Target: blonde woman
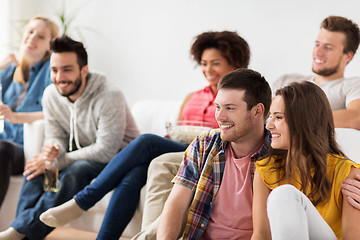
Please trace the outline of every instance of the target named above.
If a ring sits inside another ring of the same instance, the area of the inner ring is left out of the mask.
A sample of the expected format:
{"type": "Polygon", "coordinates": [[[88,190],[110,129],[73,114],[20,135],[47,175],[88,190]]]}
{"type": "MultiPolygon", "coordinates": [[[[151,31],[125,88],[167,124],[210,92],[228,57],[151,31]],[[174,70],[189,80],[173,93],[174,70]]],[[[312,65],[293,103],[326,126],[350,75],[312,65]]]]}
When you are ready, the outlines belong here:
{"type": "Polygon", "coordinates": [[[22,174],[24,167],[23,136],[23,123],[30,122],[43,118],[41,101],[44,89],[51,83],[50,77],[49,60],[50,40],[58,35],[58,27],[51,21],[47,18],[40,16],[36,16],[29,21],[25,28],[21,44],[20,55],[20,59],[18,62],[14,54],[10,54],[0,62],[0,81],[2,85],[2,103],[0,106],[0,114],[4,116],[4,130],[0,135],[0,207],[8,190],[9,180],[11,175],[22,174]]]}

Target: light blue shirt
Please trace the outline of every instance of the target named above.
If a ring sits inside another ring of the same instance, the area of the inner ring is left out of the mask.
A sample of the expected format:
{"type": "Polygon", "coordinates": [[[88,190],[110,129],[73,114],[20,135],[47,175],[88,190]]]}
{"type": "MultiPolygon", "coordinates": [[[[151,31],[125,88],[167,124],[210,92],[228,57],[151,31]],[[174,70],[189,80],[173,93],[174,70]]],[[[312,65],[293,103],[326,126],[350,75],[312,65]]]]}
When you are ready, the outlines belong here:
{"type": "MultiPolygon", "coordinates": [[[[29,78],[29,85],[25,96],[22,102],[16,107],[15,112],[35,112],[42,111],[42,106],[41,104],[42,100],[43,92],[48,85],[52,83],[50,77],[49,59],[44,62],[40,62],[35,65],[30,69],[29,78]]],[[[23,84],[13,82],[14,73],[16,66],[13,64],[8,67],[0,72],[0,80],[2,84],[2,91],[3,103],[9,105],[10,109],[14,105],[22,90],[23,84]]],[[[2,139],[18,143],[18,144],[23,145],[23,124],[12,124],[5,120],[4,123],[4,132],[0,134],[0,139],[2,139]]]]}

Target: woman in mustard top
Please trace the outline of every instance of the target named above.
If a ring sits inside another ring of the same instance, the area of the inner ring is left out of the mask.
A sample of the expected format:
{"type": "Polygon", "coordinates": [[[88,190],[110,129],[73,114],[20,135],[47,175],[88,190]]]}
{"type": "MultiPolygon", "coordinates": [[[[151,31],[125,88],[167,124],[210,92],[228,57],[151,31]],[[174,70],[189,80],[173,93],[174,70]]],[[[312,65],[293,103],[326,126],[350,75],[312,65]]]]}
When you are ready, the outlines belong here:
{"type": "Polygon", "coordinates": [[[334,125],[332,112],[325,93],[315,84],[308,82],[295,83],[278,90],[270,108],[271,115],[266,127],[272,133],[272,149],[267,157],[257,162],[254,183],[253,218],[254,233],[251,240],[268,239],[280,240],[285,239],[327,239],[360,239],[360,211],[351,206],[348,201],[343,201],[343,196],[341,192],[341,185],[346,178],[354,179],[356,174],[360,173],[359,165],[346,158],[340,149],[334,138],[334,125]]]}

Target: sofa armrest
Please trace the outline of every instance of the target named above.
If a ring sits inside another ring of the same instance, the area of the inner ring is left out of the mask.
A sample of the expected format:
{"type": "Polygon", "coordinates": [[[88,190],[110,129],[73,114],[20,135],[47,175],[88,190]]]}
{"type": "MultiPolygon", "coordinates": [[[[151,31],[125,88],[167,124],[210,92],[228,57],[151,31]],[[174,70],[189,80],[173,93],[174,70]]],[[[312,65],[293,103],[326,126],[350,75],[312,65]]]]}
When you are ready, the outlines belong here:
{"type": "Polygon", "coordinates": [[[43,145],[44,137],[44,129],[45,121],[43,120],[38,120],[31,123],[25,123],[24,126],[24,149],[25,161],[29,160],[30,159],[36,154],[40,153],[43,145]]]}

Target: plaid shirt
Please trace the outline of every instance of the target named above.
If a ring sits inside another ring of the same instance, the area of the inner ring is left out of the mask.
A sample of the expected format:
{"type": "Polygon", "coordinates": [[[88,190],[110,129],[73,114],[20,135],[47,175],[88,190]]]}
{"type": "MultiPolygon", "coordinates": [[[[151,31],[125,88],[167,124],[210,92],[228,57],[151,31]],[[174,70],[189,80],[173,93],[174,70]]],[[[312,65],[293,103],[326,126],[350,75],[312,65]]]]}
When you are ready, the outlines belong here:
{"type": "MultiPolygon", "coordinates": [[[[174,183],[182,185],[195,191],[193,200],[190,206],[186,224],[182,239],[200,239],[206,228],[210,215],[212,207],[212,204],[219,189],[225,168],[225,149],[229,143],[222,141],[220,137],[220,130],[216,129],[197,137],[187,149],[184,155],[184,159],[177,175],[173,180],[174,183]]],[[[271,140],[269,131],[265,130],[265,142],[258,152],[254,153],[251,157],[251,179],[253,179],[254,171],[254,162],[267,153],[271,140]]]]}

